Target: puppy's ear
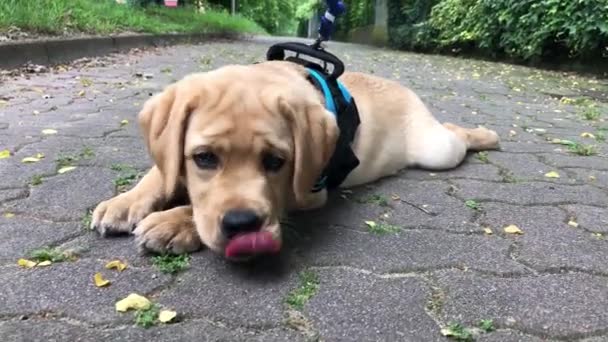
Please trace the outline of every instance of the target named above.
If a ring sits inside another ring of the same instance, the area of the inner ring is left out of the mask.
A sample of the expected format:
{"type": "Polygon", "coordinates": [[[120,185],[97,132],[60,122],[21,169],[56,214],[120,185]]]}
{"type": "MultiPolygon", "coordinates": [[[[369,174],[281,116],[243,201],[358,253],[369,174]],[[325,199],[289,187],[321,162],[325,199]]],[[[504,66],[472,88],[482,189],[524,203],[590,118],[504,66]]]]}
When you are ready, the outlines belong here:
{"type": "Polygon", "coordinates": [[[279,103],[282,112],[286,114],[292,130],[294,149],[293,190],[297,205],[301,207],[308,207],[312,189],[324,169],[327,165],[334,151],[339,134],[339,130],[334,115],[325,109],[323,105],[316,103],[304,105],[299,108],[291,106],[282,98],[279,103]]]}
{"type": "Polygon", "coordinates": [[[198,96],[194,95],[192,90],[181,89],[180,82],[169,86],[161,93],[154,96],[147,101],[138,116],[138,120],[149,152],[162,175],[165,194],[169,196],[175,192],[182,174],[185,133],[189,116],[198,100],[198,96]]]}

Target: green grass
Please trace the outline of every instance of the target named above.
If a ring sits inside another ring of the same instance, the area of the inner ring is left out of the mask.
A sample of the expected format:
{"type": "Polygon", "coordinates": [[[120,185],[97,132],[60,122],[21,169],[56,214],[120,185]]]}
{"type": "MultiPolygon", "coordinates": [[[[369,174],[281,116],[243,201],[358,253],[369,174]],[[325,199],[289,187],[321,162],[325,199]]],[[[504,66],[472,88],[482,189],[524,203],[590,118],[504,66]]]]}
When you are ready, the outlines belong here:
{"type": "Polygon", "coordinates": [[[477,202],[474,200],[467,200],[466,202],[465,200],[465,205],[469,208],[473,210],[474,210],[478,211],[482,209],[481,204],[477,202]]]}
{"type": "Polygon", "coordinates": [[[586,108],[581,112],[581,116],[586,120],[593,121],[599,119],[599,118],[601,114],[598,108],[596,107],[591,106],[586,108]]]}
{"type": "Polygon", "coordinates": [[[371,195],[366,198],[361,199],[357,199],[357,202],[362,203],[371,204],[375,204],[382,207],[388,207],[389,203],[388,199],[384,196],[379,194],[374,194],[372,195],[371,195]]]}
{"type": "Polygon", "coordinates": [[[488,163],[489,161],[488,156],[488,152],[486,151],[481,151],[476,154],[476,158],[482,162],[484,163],[488,163]]]}
{"type": "Polygon", "coordinates": [[[174,274],[184,270],[189,267],[189,263],[190,257],[188,254],[176,255],[171,255],[168,254],[164,255],[159,255],[152,258],[153,263],[161,272],[169,274],[174,274]]]}
{"type": "Polygon", "coordinates": [[[82,216],[81,223],[84,230],[88,230],[91,229],[92,217],[92,210],[87,210],[87,211],[83,217],[82,216]]]}
{"type": "Polygon", "coordinates": [[[40,262],[46,261],[57,262],[62,262],[68,260],[69,256],[65,253],[57,249],[50,248],[46,247],[48,248],[43,248],[35,250],[30,253],[30,257],[33,261],[40,262]]]}
{"type": "Polygon", "coordinates": [[[479,322],[479,326],[483,331],[487,332],[491,332],[495,330],[494,324],[493,320],[489,319],[484,319],[479,322]]]}
{"type": "Polygon", "coordinates": [[[470,329],[467,328],[460,324],[456,323],[450,323],[448,327],[442,330],[443,335],[457,341],[473,341],[473,335],[470,329]]]}
{"type": "Polygon", "coordinates": [[[206,33],[231,32],[264,33],[263,29],[254,22],[239,16],[232,16],[225,12],[220,12],[209,10],[204,13],[199,13],[192,8],[170,8],[151,6],[144,8],[117,4],[115,0],[0,0],[0,33],[12,26],[17,27],[24,31],[55,35],[61,35],[69,33],[107,34],[127,31],[134,32],[157,33],[206,33]]]}
{"type": "Polygon", "coordinates": [[[111,170],[119,172],[118,176],[114,179],[114,183],[118,191],[121,192],[125,191],[129,185],[133,184],[134,182],[138,180],[141,175],[141,173],[137,171],[134,167],[128,165],[122,164],[115,164],[111,166],[111,170]]]}
{"type": "Polygon", "coordinates": [[[591,156],[597,154],[597,149],[595,145],[589,145],[577,143],[573,143],[575,144],[568,145],[568,150],[573,153],[582,156],[591,156]]]}
{"type": "Polygon", "coordinates": [[[146,310],[139,310],[136,312],[135,321],[136,325],[145,328],[150,328],[158,323],[158,318],[160,311],[159,305],[153,304],[146,310]]]}
{"type": "Polygon", "coordinates": [[[302,271],[299,276],[299,287],[289,293],[285,301],[292,309],[302,310],[304,306],[308,301],[311,298],[316,294],[319,288],[319,280],[318,276],[315,272],[311,271],[302,271]]]}
{"type": "Polygon", "coordinates": [[[30,185],[34,186],[41,185],[43,182],[43,176],[41,175],[33,175],[29,183],[30,185]]]}
{"type": "Polygon", "coordinates": [[[383,222],[366,221],[365,223],[367,227],[369,232],[377,235],[392,234],[397,233],[401,231],[401,227],[393,225],[383,222]]]}

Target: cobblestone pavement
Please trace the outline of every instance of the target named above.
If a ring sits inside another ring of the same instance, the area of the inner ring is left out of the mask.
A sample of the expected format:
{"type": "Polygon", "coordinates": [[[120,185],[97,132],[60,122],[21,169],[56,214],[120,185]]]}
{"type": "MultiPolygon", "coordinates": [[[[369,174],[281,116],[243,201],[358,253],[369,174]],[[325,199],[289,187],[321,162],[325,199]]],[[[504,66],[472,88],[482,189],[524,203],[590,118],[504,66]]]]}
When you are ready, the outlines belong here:
{"type": "Polygon", "coordinates": [[[232,265],[206,251],[193,254],[188,269],[173,275],[162,273],[149,256],[139,256],[130,237],[103,239],[85,228],[89,209],[134,180],[136,173],[150,166],[134,117],[149,95],[190,72],[212,69],[230,63],[250,63],[263,59],[269,39],[164,48],[86,61],[34,75],[4,75],[0,88],[0,150],[10,150],[10,157],[0,160],[0,333],[3,341],[187,341],[217,340],[298,341],[444,341],[446,332],[483,341],[608,341],[608,147],[602,138],[607,134],[607,82],[575,75],[478,61],[397,52],[345,44],[332,44],[331,50],[343,58],[349,69],[368,72],[398,80],[416,90],[439,118],[472,127],[481,124],[500,132],[503,150],[470,155],[464,164],[448,173],[411,170],[367,186],[335,194],[327,208],[312,214],[296,215],[287,226],[288,246],[280,259],[266,260],[249,267],[232,265]],[[116,313],[114,303],[131,293],[143,294],[159,305],[178,312],[177,322],[145,328],[136,325],[134,313],[116,313]],[[18,266],[17,260],[44,246],[77,255],[76,259],[28,269],[18,266]],[[116,258],[129,264],[123,272],[104,269],[105,263],[116,258]],[[100,289],[93,284],[93,274],[100,271],[112,284],[100,289]],[[523,234],[508,234],[503,228],[515,224],[523,234]],[[22,159],[44,153],[38,162],[24,163],[22,159]]]}

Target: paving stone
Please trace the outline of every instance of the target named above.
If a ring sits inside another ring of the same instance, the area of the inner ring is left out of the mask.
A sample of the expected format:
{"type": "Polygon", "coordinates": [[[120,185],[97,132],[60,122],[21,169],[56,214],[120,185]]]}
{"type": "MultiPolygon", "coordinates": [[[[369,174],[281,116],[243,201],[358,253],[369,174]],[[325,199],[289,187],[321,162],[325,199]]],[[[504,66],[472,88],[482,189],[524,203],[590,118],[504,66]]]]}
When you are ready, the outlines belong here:
{"type": "Polygon", "coordinates": [[[430,294],[429,288],[418,278],[397,278],[381,279],[374,275],[340,269],[324,269],[318,273],[320,283],[318,293],[306,304],[304,312],[325,341],[411,341],[415,340],[436,341],[443,340],[438,326],[425,310],[430,294]]]}
{"type": "Polygon", "coordinates": [[[505,227],[512,224],[516,225],[524,232],[522,236],[509,237],[509,239],[518,243],[513,253],[515,258],[536,269],[545,270],[564,270],[573,269],[608,274],[608,264],[603,261],[608,259],[608,244],[603,240],[582,229],[582,227],[575,228],[568,225],[568,215],[560,209],[553,207],[534,207],[530,208],[505,205],[488,204],[484,206],[484,214],[480,222],[493,228],[498,233],[505,235],[501,230],[505,227]]]}
{"type": "Polygon", "coordinates": [[[554,165],[558,167],[567,168],[578,168],[582,166],[589,169],[596,170],[601,170],[608,171],[608,159],[603,157],[591,156],[564,155],[540,154],[541,157],[545,159],[547,163],[554,165]]]}
{"type": "Polygon", "coordinates": [[[56,223],[45,221],[36,220],[29,217],[24,217],[18,215],[8,219],[4,215],[0,217],[0,263],[15,263],[18,258],[24,257],[32,250],[54,244],[75,236],[82,232],[81,226],[78,222],[72,223],[56,223]]]}
{"type": "Polygon", "coordinates": [[[27,197],[29,193],[27,188],[20,188],[0,190],[0,203],[6,202],[10,201],[27,197]]]}
{"type": "Polygon", "coordinates": [[[253,268],[246,265],[234,265],[208,252],[199,254],[196,259],[191,260],[192,268],[179,277],[175,285],[170,289],[160,294],[158,300],[182,313],[192,315],[200,315],[216,320],[244,326],[253,326],[258,327],[275,326],[284,320],[284,300],[289,292],[298,286],[296,277],[297,267],[284,268],[280,260],[272,260],[267,264],[261,263],[255,264],[253,268]]]}
{"type": "Polygon", "coordinates": [[[584,204],[601,205],[608,203],[608,197],[605,192],[588,185],[565,185],[531,182],[508,184],[501,184],[471,180],[467,181],[457,180],[453,182],[458,189],[456,195],[463,198],[474,199],[480,201],[494,201],[525,205],[554,204],[568,203],[568,202],[584,204]]]}
{"type": "Polygon", "coordinates": [[[482,334],[475,340],[481,342],[541,342],[556,342],[557,340],[542,338],[530,335],[527,335],[521,332],[514,330],[503,330],[499,331],[494,332],[482,334]]]}
{"type": "Polygon", "coordinates": [[[4,205],[5,210],[11,210],[39,218],[63,221],[71,220],[79,222],[89,209],[95,206],[100,200],[112,197],[115,191],[115,187],[112,181],[114,172],[107,169],[84,167],[79,167],[72,171],[45,179],[42,184],[31,188],[29,197],[23,200],[15,202],[10,202],[4,205]]]}
{"type": "Polygon", "coordinates": [[[272,341],[306,341],[303,337],[289,330],[283,329],[273,329],[261,331],[251,331],[237,327],[218,326],[205,320],[190,320],[173,324],[153,327],[146,329],[140,327],[128,326],[107,329],[87,327],[67,320],[51,321],[29,320],[25,321],[12,321],[0,323],[0,333],[6,342],[20,342],[24,341],[39,342],[82,341],[96,341],[100,340],[137,342],[158,341],[174,342],[185,341],[257,341],[261,342],[272,341]]]}
{"type": "Polygon", "coordinates": [[[16,317],[22,315],[35,315],[39,313],[51,313],[73,317],[78,320],[97,324],[122,323],[132,322],[133,318],[131,313],[122,314],[115,311],[115,302],[126,297],[131,293],[138,293],[143,295],[169,283],[170,278],[151,269],[145,269],[127,268],[123,273],[104,269],[104,263],[96,260],[82,259],[75,262],[56,263],[50,266],[27,269],[19,268],[16,264],[6,267],[0,268],[0,302],[5,303],[0,308],[0,315],[16,317]],[[113,282],[110,286],[102,288],[96,287],[93,282],[93,275],[97,272],[102,272],[106,278],[113,282]]]}
{"type": "Polygon", "coordinates": [[[469,325],[473,325],[481,319],[494,319],[496,327],[505,327],[527,332],[537,336],[570,340],[607,328],[608,313],[605,309],[608,304],[608,284],[603,277],[581,273],[549,274],[527,277],[507,278],[479,275],[473,272],[451,271],[442,271],[435,276],[445,295],[442,316],[445,321],[454,321],[469,325]]]}
{"type": "Polygon", "coordinates": [[[606,208],[592,207],[588,206],[576,205],[567,205],[563,207],[569,212],[571,216],[575,218],[580,227],[590,231],[608,233],[608,218],[606,215],[606,208]]]}
{"type": "Polygon", "coordinates": [[[569,168],[565,170],[575,173],[581,181],[600,187],[604,188],[608,188],[608,171],[597,171],[592,169],[574,168],[569,168]]]}
{"type": "Polygon", "coordinates": [[[476,155],[471,153],[464,162],[455,169],[446,171],[431,171],[419,169],[408,169],[402,172],[401,174],[404,179],[429,180],[444,179],[455,179],[462,178],[483,180],[490,181],[499,181],[502,179],[498,173],[499,170],[495,165],[480,163],[476,155]]]}
{"type": "Polygon", "coordinates": [[[524,180],[539,180],[558,183],[573,184],[577,183],[577,179],[568,177],[567,173],[543,163],[539,161],[535,155],[527,154],[493,153],[488,158],[493,163],[512,172],[513,176],[519,181],[524,180]],[[549,178],[545,177],[545,174],[553,171],[558,173],[560,177],[558,178],[549,178]]]}
{"type": "Polygon", "coordinates": [[[302,237],[296,252],[304,258],[308,264],[330,266],[348,266],[366,269],[379,273],[394,272],[404,272],[455,267],[474,269],[505,274],[516,274],[529,272],[524,266],[508,258],[510,242],[502,239],[480,235],[447,234],[432,230],[414,231],[407,230],[394,234],[379,235],[321,225],[299,230],[302,237]]]}

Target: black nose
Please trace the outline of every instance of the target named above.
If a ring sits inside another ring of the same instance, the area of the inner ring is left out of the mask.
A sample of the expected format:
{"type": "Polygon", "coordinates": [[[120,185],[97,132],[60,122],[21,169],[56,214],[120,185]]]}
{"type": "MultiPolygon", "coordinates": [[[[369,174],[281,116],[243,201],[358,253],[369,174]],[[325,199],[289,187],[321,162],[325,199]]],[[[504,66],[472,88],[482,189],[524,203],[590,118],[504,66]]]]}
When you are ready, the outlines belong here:
{"type": "Polygon", "coordinates": [[[261,227],[263,219],[253,211],[240,209],[238,210],[231,210],[225,213],[221,223],[222,227],[222,231],[226,238],[231,239],[237,234],[258,231],[261,227]]]}

